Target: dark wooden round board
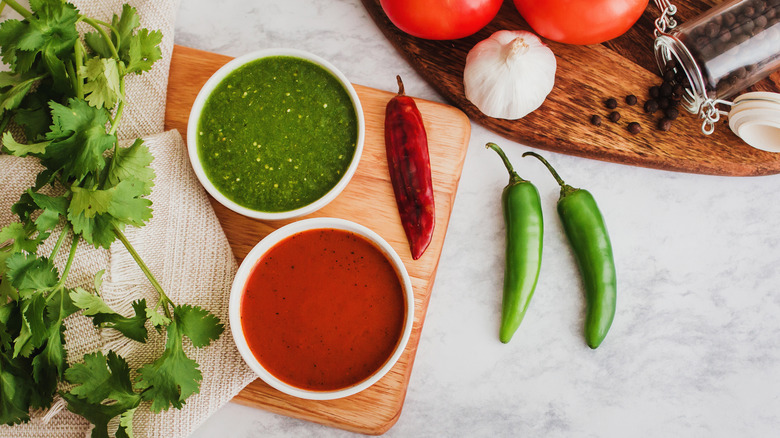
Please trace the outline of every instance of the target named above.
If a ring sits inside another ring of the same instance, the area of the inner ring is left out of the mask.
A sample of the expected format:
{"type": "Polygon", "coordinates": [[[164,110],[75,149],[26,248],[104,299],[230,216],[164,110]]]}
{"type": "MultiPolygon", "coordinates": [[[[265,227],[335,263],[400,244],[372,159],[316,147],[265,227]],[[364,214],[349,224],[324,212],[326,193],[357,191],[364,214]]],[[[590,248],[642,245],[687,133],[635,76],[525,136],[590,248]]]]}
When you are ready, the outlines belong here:
{"type": "MultiPolygon", "coordinates": [[[[623,36],[603,44],[586,46],[571,45],[545,40],[557,57],[556,86],[538,110],[519,120],[506,120],[487,117],[464,97],[462,74],[467,53],[477,43],[499,30],[531,30],[516,10],[511,0],[505,1],[497,17],[476,35],[457,40],[438,41],[415,38],[401,31],[390,22],[381,7],[379,0],[361,0],[368,12],[388,39],[423,77],[451,103],[466,113],[471,119],[497,134],[522,144],[547,150],[601,160],[666,170],[715,175],[754,176],[780,173],[780,153],[771,153],[751,148],[733,134],[724,119],[711,136],[701,134],[699,117],[684,112],[667,133],[655,128],[659,116],[645,115],[642,109],[649,86],[661,83],[653,56],[653,21],[659,14],[652,1],[639,21],[623,36]],[[622,118],[614,124],[605,118],[609,113],[602,102],[609,97],[617,98],[622,118]],[[633,136],[625,128],[632,120],[642,124],[642,132],[633,136]],[[599,128],[588,123],[592,114],[602,115],[604,122],[599,128]],[[624,97],[634,93],[639,99],[639,105],[629,106],[624,103],[624,97]]],[[[680,0],[674,2],[678,8],[677,18],[681,22],[694,18],[720,1],[680,0]]],[[[750,90],[780,92],[780,71],[754,85],[750,90]]]]}

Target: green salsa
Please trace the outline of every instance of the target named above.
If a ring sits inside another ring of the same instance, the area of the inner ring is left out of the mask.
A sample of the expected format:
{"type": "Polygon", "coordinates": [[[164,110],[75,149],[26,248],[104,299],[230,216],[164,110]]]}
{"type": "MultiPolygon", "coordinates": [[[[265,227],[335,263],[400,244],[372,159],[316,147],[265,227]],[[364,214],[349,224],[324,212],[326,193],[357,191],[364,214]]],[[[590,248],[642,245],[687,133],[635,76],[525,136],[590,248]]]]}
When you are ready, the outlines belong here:
{"type": "Polygon", "coordinates": [[[284,56],[273,56],[252,61],[230,73],[218,84],[205,102],[198,125],[198,155],[206,175],[218,191],[237,204],[256,211],[275,212],[290,211],[307,205],[320,198],[333,188],[347,171],[356,150],[357,132],[357,118],[351,98],[336,77],[322,67],[303,59],[284,56]]]}

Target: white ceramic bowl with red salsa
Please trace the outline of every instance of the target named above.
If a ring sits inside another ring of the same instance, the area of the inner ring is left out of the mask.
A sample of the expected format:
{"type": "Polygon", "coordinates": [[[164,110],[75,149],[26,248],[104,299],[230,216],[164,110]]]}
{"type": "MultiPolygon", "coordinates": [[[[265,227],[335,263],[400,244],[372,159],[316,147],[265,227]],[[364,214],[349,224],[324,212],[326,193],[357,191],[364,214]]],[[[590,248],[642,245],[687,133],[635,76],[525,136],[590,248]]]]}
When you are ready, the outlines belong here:
{"type": "Polygon", "coordinates": [[[230,325],[237,348],[248,365],[267,384],[287,394],[304,399],[327,400],[350,396],[372,386],[391,369],[403,352],[410,337],[414,316],[414,294],[409,276],[399,256],[383,238],[366,227],[347,220],[332,218],[313,218],[291,223],[269,234],[254,247],[240,265],[233,283],[229,304],[230,325]]]}

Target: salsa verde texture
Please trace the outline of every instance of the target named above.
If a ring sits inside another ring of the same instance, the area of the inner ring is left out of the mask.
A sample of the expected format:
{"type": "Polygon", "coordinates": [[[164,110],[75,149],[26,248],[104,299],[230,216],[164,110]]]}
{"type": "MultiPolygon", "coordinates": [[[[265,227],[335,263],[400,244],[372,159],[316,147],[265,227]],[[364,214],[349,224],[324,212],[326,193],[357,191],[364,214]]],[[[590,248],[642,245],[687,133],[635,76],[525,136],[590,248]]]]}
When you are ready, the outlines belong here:
{"type": "Polygon", "coordinates": [[[284,56],[273,56],[252,61],[230,73],[220,82],[205,102],[198,125],[198,154],[207,177],[221,193],[234,202],[252,210],[271,212],[290,211],[307,205],[323,196],[338,183],[348,168],[356,150],[357,132],[357,117],[349,94],[334,76],[322,67],[303,59],[284,56]]]}

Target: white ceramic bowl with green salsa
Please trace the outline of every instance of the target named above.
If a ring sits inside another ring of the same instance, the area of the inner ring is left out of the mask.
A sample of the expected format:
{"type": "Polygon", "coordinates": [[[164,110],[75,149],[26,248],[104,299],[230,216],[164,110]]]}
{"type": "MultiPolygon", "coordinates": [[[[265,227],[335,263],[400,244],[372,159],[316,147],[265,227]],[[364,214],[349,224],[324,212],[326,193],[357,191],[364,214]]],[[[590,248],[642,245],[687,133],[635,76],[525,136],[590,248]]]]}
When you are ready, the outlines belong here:
{"type": "Polygon", "coordinates": [[[264,220],[284,220],[309,214],[328,204],[346,187],[357,168],[363,148],[365,129],[364,117],[357,93],[344,75],[329,62],[308,52],[292,49],[267,49],[236,58],[219,69],[203,86],[192,107],[187,128],[187,144],[191,164],[202,185],[216,200],[230,209],[243,215],[264,220]]]}

